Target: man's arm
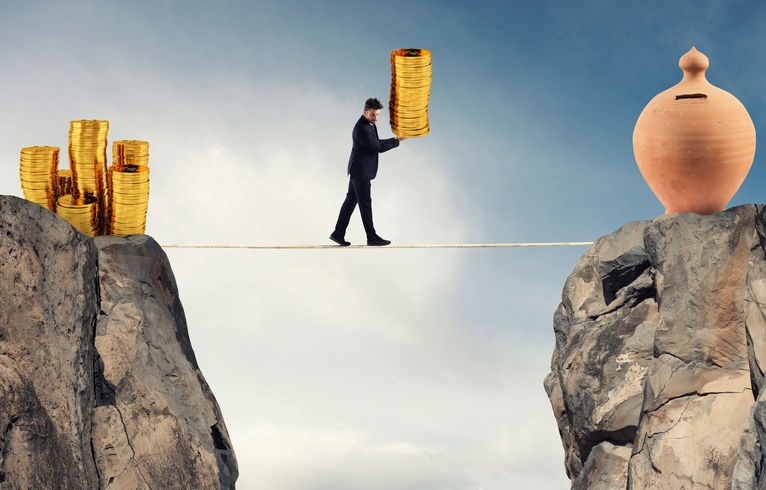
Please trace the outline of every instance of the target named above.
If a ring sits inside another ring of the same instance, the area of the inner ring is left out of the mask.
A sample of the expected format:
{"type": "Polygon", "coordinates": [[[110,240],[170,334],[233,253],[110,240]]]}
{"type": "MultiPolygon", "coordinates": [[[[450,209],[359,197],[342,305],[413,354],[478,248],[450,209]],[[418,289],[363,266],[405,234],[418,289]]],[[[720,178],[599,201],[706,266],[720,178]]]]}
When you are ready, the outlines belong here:
{"type": "Polygon", "coordinates": [[[399,146],[399,139],[395,138],[383,139],[378,139],[375,135],[371,124],[362,124],[355,129],[353,136],[355,142],[361,146],[364,150],[380,153],[387,151],[398,146],[399,146]]]}

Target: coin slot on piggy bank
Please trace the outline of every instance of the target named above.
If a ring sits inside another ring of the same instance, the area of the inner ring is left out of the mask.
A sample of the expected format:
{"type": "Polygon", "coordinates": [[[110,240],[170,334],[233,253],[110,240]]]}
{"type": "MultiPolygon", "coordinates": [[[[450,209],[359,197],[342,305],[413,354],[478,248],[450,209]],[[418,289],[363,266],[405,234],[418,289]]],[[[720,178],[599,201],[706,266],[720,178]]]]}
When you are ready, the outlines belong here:
{"type": "Polygon", "coordinates": [[[678,95],[674,98],[677,100],[684,99],[690,99],[707,98],[707,95],[702,93],[696,93],[692,94],[688,94],[678,95]]]}

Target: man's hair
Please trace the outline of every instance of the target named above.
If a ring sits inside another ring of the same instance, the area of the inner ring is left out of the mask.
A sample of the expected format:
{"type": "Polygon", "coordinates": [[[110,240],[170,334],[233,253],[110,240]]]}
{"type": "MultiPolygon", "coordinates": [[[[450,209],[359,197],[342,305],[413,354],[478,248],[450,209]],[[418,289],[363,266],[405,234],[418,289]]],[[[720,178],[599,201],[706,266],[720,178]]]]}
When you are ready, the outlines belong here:
{"type": "Polygon", "coordinates": [[[364,108],[365,111],[371,109],[383,109],[383,104],[376,98],[370,98],[366,100],[364,108]]]}

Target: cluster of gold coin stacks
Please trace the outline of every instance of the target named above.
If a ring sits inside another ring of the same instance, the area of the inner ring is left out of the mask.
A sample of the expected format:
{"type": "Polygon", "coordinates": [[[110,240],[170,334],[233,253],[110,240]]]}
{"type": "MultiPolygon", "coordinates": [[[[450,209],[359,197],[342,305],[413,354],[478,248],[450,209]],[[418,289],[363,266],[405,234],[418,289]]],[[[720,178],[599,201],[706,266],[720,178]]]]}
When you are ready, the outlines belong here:
{"type": "Polygon", "coordinates": [[[56,212],[56,197],[57,181],[56,176],[59,160],[59,148],[48,146],[34,146],[22,148],[20,158],[20,180],[25,199],[36,203],[52,211],[56,212]]]}
{"type": "Polygon", "coordinates": [[[409,48],[391,51],[392,80],[389,105],[391,129],[395,135],[405,137],[419,137],[428,134],[430,127],[428,117],[428,107],[432,75],[431,52],[425,49],[409,48]]]}
{"type": "Polygon", "coordinates": [[[110,209],[107,222],[108,228],[107,234],[123,236],[133,234],[144,234],[149,194],[149,145],[147,141],[127,140],[113,142],[113,164],[109,170],[110,179],[109,194],[110,209]]]}
{"type": "Polygon", "coordinates": [[[81,232],[92,237],[103,234],[121,235],[144,234],[149,194],[149,144],[145,141],[129,140],[115,141],[113,145],[113,165],[107,169],[106,151],[109,122],[101,120],[79,120],[70,122],[69,141],[70,170],[58,170],[59,148],[44,146],[26,147],[21,149],[20,166],[21,183],[25,198],[58,213],[81,232]]]}
{"type": "Polygon", "coordinates": [[[91,217],[91,221],[96,223],[97,234],[102,234],[104,230],[102,217],[106,215],[106,206],[108,194],[107,169],[107,135],[109,127],[109,122],[105,120],[76,120],[70,122],[69,141],[69,148],[70,168],[72,172],[72,180],[73,194],[59,196],[59,202],[63,199],[72,206],[83,206],[82,210],[97,210],[97,216],[91,217]],[[96,206],[89,202],[79,202],[90,195],[96,199],[96,206]]]}

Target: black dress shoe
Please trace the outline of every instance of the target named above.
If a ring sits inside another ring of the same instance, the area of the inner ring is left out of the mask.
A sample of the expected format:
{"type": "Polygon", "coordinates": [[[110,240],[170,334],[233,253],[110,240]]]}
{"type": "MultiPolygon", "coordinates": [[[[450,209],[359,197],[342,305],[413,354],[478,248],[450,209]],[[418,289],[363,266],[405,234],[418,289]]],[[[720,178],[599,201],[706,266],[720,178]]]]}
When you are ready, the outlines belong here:
{"type": "Polygon", "coordinates": [[[347,246],[351,245],[351,243],[347,241],[342,237],[338,237],[335,233],[332,233],[329,238],[336,243],[341,246],[347,246]]]}
{"type": "Polygon", "coordinates": [[[370,246],[384,246],[388,245],[392,242],[384,239],[376,235],[377,236],[367,238],[367,245],[370,246]]]}

